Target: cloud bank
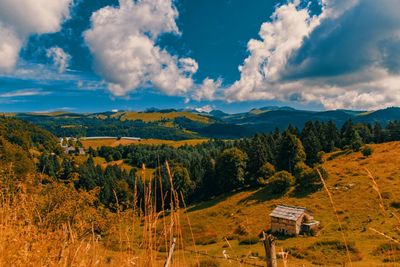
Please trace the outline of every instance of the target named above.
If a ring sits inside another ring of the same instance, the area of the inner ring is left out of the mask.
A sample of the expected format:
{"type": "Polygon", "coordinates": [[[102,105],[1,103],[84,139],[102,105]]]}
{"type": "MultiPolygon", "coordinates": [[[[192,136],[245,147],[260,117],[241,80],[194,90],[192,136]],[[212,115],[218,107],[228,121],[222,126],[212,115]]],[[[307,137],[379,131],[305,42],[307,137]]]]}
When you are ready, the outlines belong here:
{"type": "Polygon", "coordinates": [[[229,101],[242,101],[264,99],[270,100],[293,101],[304,103],[317,103],[328,109],[345,108],[364,109],[400,105],[400,21],[399,16],[400,2],[396,0],[377,1],[373,0],[324,0],[322,13],[317,16],[311,16],[307,8],[300,8],[300,1],[293,1],[279,7],[271,17],[271,21],[263,24],[259,33],[260,39],[253,39],[248,42],[249,55],[240,68],[240,79],[224,91],[224,97],[229,101]]]}
{"type": "Polygon", "coordinates": [[[0,0],[0,73],[11,72],[16,65],[20,50],[27,38],[33,34],[42,34],[55,32],[59,31],[61,24],[69,15],[69,7],[73,0],[54,0],[50,1],[46,0],[0,0]]]}

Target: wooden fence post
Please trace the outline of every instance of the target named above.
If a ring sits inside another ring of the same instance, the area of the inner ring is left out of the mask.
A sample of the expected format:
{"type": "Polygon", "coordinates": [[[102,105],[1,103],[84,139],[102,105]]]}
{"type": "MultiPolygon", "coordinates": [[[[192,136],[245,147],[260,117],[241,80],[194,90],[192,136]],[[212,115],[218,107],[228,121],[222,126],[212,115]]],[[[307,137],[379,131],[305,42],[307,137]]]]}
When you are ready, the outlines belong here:
{"type": "Polygon", "coordinates": [[[176,244],[176,239],[174,236],[173,241],[171,247],[168,254],[168,257],[165,263],[164,267],[169,267],[171,263],[172,258],[176,244]]]}
{"type": "Polygon", "coordinates": [[[267,236],[264,231],[263,234],[263,242],[266,255],[266,259],[267,267],[277,267],[277,261],[275,245],[275,240],[273,236],[271,235],[269,235],[267,236]]]}

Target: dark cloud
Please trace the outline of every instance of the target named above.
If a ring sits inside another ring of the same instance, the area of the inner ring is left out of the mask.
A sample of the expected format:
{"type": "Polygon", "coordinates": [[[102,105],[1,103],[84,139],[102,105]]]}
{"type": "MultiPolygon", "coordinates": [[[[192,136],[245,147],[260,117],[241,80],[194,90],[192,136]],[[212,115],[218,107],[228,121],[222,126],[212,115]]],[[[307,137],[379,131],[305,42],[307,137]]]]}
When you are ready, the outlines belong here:
{"type": "Polygon", "coordinates": [[[385,0],[381,1],[371,0],[360,0],[358,4],[346,11],[343,15],[336,18],[331,18],[323,19],[321,23],[305,41],[301,48],[292,56],[287,65],[283,77],[286,79],[294,79],[316,77],[336,76],[346,74],[356,73],[372,66],[386,69],[392,73],[399,73],[400,69],[400,1],[396,0],[385,0]]]}

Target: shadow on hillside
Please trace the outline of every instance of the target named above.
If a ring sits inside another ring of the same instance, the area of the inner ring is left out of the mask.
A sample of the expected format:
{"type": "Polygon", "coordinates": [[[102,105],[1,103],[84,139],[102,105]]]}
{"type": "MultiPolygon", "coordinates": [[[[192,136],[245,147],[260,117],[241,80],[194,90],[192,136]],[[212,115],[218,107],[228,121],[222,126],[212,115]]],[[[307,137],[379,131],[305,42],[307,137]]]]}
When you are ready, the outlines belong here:
{"type": "Polygon", "coordinates": [[[231,192],[233,193],[228,193],[218,196],[212,198],[208,200],[203,201],[199,203],[197,203],[193,206],[189,207],[187,210],[187,212],[191,212],[206,209],[212,207],[225,200],[229,197],[238,192],[231,192]]]}
{"type": "Polygon", "coordinates": [[[255,201],[259,203],[274,199],[276,199],[281,197],[285,194],[280,194],[274,193],[272,188],[267,186],[258,190],[254,193],[247,197],[242,199],[238,202],[239,204],[244,203],[251,201],[255,201]]]}

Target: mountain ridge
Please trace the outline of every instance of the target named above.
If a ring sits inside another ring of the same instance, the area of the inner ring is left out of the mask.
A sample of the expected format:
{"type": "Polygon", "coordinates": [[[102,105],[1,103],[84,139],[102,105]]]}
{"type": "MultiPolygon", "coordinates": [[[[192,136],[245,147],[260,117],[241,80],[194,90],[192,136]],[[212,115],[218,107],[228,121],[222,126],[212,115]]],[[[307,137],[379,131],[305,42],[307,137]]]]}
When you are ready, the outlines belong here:
{"type": "Polygon", "coordinates": [[[271,132],[277,128],[282,130],[291,125],[301,129],[307,121],[316,121],[325,122],[332,121],[340,128],[346,121],[351,120],[355,123],[362,123],[369,124],[380,123],[384,125],[391,121],[400,120],[400,107],[391,107],[374,111],[334,110],[317,111],[307,110],[300,110],[289,107],[268,106],[250,110],[246,112],[230,114],[219,110],[213,110],[209,112],[186,109],[157,109],[153,108],[142,112],[128,111],[109,111],[93,113],[78,113],[62,111],[56,111],[48,113],[41,113],[25,112],[10,114],[8,115],[31,122],[48,130],[57,136],[74,135],[84,136],[99,132],[107,135],[128,136],[132,135],[144,138],[190,139],[197,138],[239,138],[252,135],[258,132],[271,132]],[[92,128],[101,129],[101,131],[91,131],[92,128]],[[75,128],[80,128],[79,132],[75,128]]]}

